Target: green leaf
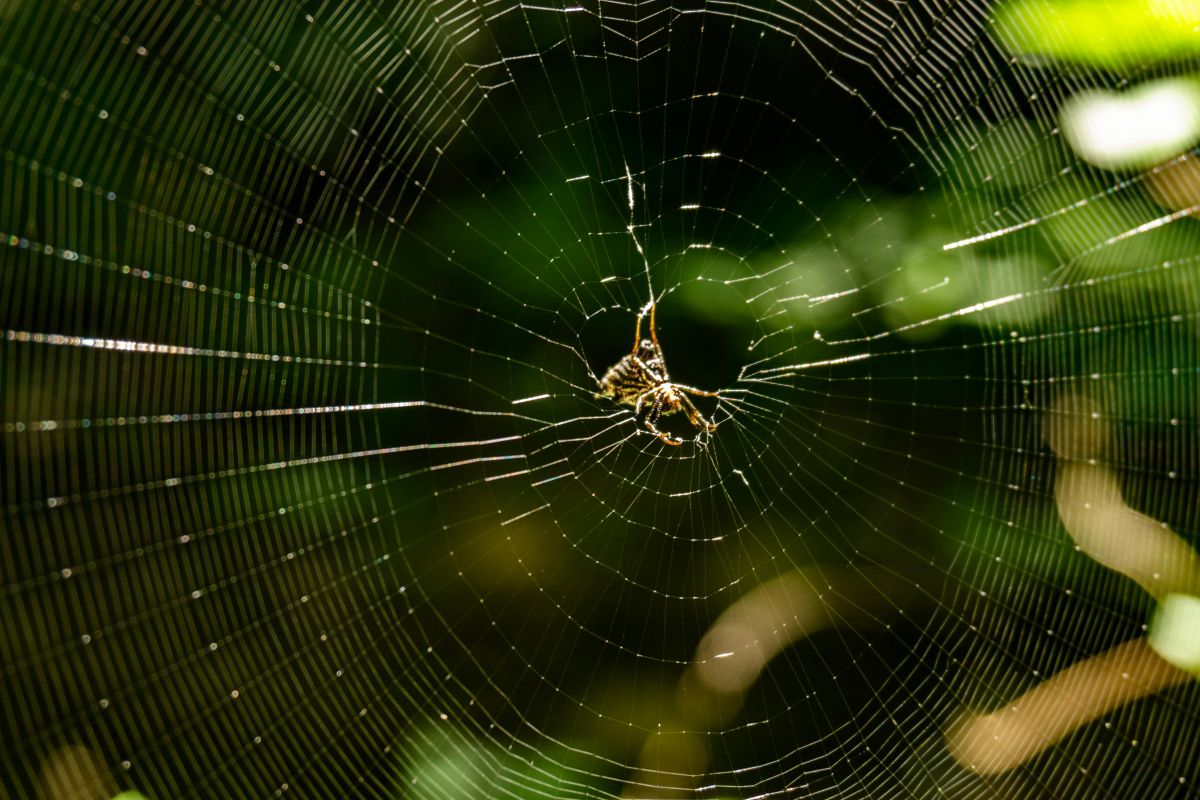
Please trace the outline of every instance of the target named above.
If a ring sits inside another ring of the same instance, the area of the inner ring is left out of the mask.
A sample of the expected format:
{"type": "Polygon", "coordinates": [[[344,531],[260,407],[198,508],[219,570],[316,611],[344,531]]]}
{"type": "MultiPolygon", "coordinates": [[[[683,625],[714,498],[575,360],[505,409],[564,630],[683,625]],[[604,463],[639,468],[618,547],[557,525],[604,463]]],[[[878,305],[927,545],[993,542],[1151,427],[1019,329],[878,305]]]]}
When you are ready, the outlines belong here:
{"type": "Polygon", "coordinates": [[[1018,0],[1001,5],[995,18],[993,32],[1006,49],[1017,55],[1045,57],[1090,66],[1109,68],[1193,56],[1200,51],[1200,36],[1195,32],[1200,21],[1200,2],[1185,0],[1166,2],[1159,0],[1018,0]]]}

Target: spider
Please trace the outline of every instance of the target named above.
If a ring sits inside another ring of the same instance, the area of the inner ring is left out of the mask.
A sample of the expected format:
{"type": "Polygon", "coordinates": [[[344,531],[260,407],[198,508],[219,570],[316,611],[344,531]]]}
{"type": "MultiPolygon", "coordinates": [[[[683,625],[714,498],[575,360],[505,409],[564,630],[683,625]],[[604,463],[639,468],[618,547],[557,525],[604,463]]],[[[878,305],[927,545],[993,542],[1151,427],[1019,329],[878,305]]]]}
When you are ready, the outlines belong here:
{"type": "Polygon", "coordinates": [[[635,331],[634,345],[631,351],[606,371],[599,383],[600,390],[594,397],[614,399],[617,403],[634,407],[636,418],[640,419],[647,430],[668,445],[678,446],[684,443],[683,439],[660,430],[656,424],[660,416],[684,412],[693,426],[703,432],[713,433],[718,425],[705,418],[688,396],[719,397],[720,393],[705,391],[671,381],[666,369],[661,348],[657,339],[655,321],[655,304],[652,300],[638,315],[635,331]],[[649,313],[649,339],[641,339],[642,320],[649,313]]]}

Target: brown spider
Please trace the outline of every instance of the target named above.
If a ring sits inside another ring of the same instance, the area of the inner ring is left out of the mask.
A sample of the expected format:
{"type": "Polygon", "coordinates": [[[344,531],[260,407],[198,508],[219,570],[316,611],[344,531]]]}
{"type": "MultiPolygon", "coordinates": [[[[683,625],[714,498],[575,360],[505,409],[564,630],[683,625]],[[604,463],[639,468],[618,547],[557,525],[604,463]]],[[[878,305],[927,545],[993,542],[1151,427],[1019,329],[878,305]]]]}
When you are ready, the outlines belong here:
{"type": "Polygon", "coordinates": [[[661,348],[657,339],[655,321],[655,304],[653,300],[638,314],[633,350],[608,369],[599,383],[600,390],[594,397],[614,399],[617,403],[634,407],[636,418],[640,419],[648,431],[668,445],[680,446],[685,440],[657,429],[658,417],[683,411],[698,430],[710,433],[716,431],[717,425],[704,417],[688,396],[719,397],[719,392],[711,392],[672,382],[666,369],[661,348]],[[641,324],[648,312],[650,317],[650,339],[641,339],[641,324]],[[643,409],[649,409],[643,418],[643,409]]]}

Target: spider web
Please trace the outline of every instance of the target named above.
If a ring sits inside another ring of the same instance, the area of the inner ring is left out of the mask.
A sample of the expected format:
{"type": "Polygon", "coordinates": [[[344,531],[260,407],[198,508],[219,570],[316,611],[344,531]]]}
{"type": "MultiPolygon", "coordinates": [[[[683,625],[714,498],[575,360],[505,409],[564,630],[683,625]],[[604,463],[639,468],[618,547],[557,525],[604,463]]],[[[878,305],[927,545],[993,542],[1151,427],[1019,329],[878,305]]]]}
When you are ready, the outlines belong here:
{"type": "MultiPolygon", "coordinates": [[[[3,554],[0,558],[3,739],[0,794],[106,798],[133,789],[150,797],[1196,797],[1200,720],[1194,681],[1146,688],[1003,770],[981,767],[954,732],[965,716],[1003,709],[1046,679],[1144,636],[1155,601],[1081,542],[1055,480],[1078,465],[1107,471],[1127,512],[1196,544],[1196,244],[1194,222],[1152,200],[1153,173],[1113,177],[1080,161],[1062,140],[1057,109],[1068,95],[1187,71],[1187,63],[1090,74],[1016,62],[988,36],[989,6],[971,2],[517,2],[498,0],[147,3],[0,1],[2,320],[3,554]],[[628,353],[637,315],[653,300],[671,379],[721,396],[694,399],[717,431],[704,435],[680,413],[659,420],[685,443],[674,448],[651,435],[630,408],[597,396],[597,377],[628,353]]],[[[1153,580],[1183,569],[1183,556],[1156,566],[1153,580]]]]}

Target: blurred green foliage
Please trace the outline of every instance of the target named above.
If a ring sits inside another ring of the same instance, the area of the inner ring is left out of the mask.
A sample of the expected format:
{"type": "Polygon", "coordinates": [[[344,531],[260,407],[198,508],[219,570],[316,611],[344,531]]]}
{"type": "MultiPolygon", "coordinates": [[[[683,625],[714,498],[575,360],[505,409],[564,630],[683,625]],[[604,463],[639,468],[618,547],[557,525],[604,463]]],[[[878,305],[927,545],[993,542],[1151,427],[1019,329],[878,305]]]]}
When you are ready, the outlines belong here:
{"type": "Polygon", "coordinates": [[[997,6],[994,24],[995,34],[1005,47],[1017,54],[1051,58],[1082,66],[1117,69],[1133,67],[1156,61],[1194,57],[1200,50],[1196,34],[1200,19],[1200,5],[1192,0],[1007,0],[997,6]]]}

